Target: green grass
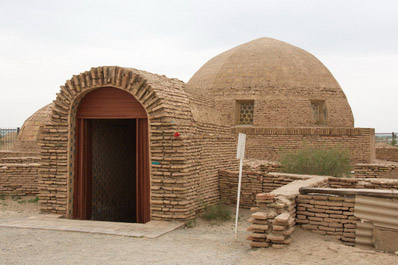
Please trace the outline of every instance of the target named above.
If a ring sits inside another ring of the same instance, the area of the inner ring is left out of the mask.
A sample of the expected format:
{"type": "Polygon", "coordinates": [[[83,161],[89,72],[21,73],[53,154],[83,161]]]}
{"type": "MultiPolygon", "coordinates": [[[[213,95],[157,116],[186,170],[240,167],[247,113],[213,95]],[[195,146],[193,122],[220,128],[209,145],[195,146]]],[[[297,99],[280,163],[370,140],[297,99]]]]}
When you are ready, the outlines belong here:
{"type": "Polygon", "coordinates": [[[193,220],[189,220],[185,225],[186,228],[194,228],[192,227],[196,226],[196,219],[191,219],[193,220]]]}
{"type": "Polygon", "coordinates": [[[204,212],[201,217],[206,220],[209,221],[228,221],[232,219],[230,210],[228,209],[226,205],[222,204],[216,204],[205,208],[204,212]]]}
{"type": "Polygon", "coordinates": [[[281,155],[280,163],[282,167],[282,171],[286,173],[321,175],[340,177],[346,177],[350,176],[350,172],[352,169],[350,162],[349,152],[345,149],[337,147],[322,147],[307,146],[302,149],[295,152],[288,152],[281,155]]]}

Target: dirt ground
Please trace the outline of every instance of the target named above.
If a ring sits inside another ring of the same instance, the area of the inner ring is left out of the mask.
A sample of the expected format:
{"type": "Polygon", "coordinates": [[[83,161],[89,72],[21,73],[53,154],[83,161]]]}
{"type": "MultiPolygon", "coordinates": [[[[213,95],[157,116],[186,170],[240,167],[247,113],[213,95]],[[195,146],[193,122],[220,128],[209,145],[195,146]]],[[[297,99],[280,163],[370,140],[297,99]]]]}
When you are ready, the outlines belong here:
{"type": "MultiPolygon", "coordinates": [[[[136,238],[85,233],[13,228],[0,227],[0,264],[351,264],[398,264],[398,255],[388,254],[345,246],[333,238],[314,234],[297,228],[293,235],[293,241],[291,245],[283,249],[251,249],[246,238],[249,233],[245,231],[248,226],[247,220],[250,211],[242,211],[237,241],[234,237],[232,221],[224,223],[211,223],[198,219],[193,228],[181,228],[155,239],[136,238]]],[[[0,221],[35,215],[39,214],[37,203],[29,202],[25,199],[12,199],[0,200],[0,221]]]]}

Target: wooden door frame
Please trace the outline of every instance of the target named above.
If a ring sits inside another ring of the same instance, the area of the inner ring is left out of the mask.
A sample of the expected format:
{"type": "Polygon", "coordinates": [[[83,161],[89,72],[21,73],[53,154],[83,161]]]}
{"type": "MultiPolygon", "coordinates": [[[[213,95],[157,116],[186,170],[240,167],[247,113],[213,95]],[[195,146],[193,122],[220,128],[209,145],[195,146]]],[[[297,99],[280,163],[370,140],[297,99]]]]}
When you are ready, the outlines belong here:
{"type": "MultiPolygon", "coordinates": [[[[119,114],[112,108],[112,115],[107,114],[103,115],[106,111],[102,110],[102,115],[93,112],[89,113],[87,112],[83,115],[79,115],[79,108],[76,117],[76,143],[75,166],[75,179],[74,184],[73,207],[72,211],[74,219],[90,219],[92,207],[92,170],[91,166],[92,156],[91,149],[92,141],[91,137],[92,131],[90,119],[136,119],[136,213],[136,223],[145,223],[151,220],[150,207],[150,177],[149,128],[149,124],[146,112],[145,110],[136,113],[132,112],[128,113],[124,112],[119,114]],[[145,113],[145,118],[143,112],[145,113]]],[[[139,107],[143,109],[142,105],[129,93],[122,91],[132,97],[132,104],[139,104],[139,107]]]]}

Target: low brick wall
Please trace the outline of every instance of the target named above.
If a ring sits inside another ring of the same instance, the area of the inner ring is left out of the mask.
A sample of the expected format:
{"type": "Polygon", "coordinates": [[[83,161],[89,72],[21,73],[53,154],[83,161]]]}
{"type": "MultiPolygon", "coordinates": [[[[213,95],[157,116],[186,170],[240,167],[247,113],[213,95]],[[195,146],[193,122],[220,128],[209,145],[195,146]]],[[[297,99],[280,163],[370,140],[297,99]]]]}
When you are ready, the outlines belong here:
{"type": "Polygon", "coordinates": [[[30,195],[38,195],[38,172],[40,164],[36,163],[32,163],[26,164],[0,164],[0,194],[9,195],[17,195],[21,196],[30,195]]]}
{"type": "MultiPolygon", "coordinates": [[[[242,178],[240,207],[245,208],[249,208],[256,205],[256,195],[260,193],[267,193],[292,182],[292,181],[299,180],[308,179],[309,177],[305,175],[299,175],[273,172],[269,173],[249,171],[243,171],[242,178]]],[[[238,180],[238,172],[220,170],[218,175],[219,179],[219,185],[221,201],[227,204],[235,205],[236,203],[238,180]]]]}
{"type": "Polygon", "coordinates": [[[366,189],[387,189],[398,190],[398,179],[387,179],[375,178],[377,179],[365,178],[361,179],[357,178],[339,178],[329,177],[328,182],[328,186],[332,188],[343,188],[366,189]]]}
{"type": "Polygon", "coordinates": [[[354,167],[354,177],[357,178],[397,178],[398,180],[398,164],[356,164],[354,167]]]}
{"type": "Polygon", "coordinates": [[[303,229],[309,230],[315,233],[335,236],[345,244],[350,245],[354,245],[355,241],[355,233],[356,225],[360,220],[354,216],[355,197],[344,197],[332,195],[300,195],[297,196],[297,210],[296,223],[301,225],[303,229]]]}
{"type": "Polygon", "coordinates": [[[256,200],[257,206],[252,208],[253,213],[249,221],[251,224],[247,230],[251,232],[250,236],[247,239],[251,241],[250,243],[251,247],[268,247],[281,248],[291,243],[290,235],[293,233],[294,229],[296,214],[296,198],[299,193],[299,188],[307,186],[314,187],[323,186],[327,181],[327,177],[317,176],[306,176],[307,180],[296,180],[269,193],[261,193],[256,196],[256,200]]]}
{"type": "Polygon", "coordinates": [[[398,147],[385,147],[381,148],[377,147],[376,150],[376,159],[398,162],[398,147]]]}

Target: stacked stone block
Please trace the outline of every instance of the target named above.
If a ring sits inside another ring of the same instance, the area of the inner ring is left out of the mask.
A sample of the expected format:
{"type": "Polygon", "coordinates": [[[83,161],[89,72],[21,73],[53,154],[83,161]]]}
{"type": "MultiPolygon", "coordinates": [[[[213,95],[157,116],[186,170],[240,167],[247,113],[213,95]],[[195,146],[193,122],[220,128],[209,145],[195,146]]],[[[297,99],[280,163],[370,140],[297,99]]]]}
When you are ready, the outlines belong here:
{"type": "Polygon", "coordinates": [[[354,245],[355,241],[355,233],[356,225],[360,220],[354,216],[354,207],[355,197],[343,197],[331,195],[323,195],[317,194],[315,195],[298,195],[297,200],[297,213],[296,222],[304,229],[309,230],[315,233],[326,235],[332,235],[338,238],[346,245],[354,245]]]}
{"type": "Polygon", "coordinates": [[[295,203],[294,196],[287,197],[283,196],[275,196],[274,194],[266,193],[261,193],[256,196],[257,202],[257,206],[252,209],[254,212],[249,220],[251,224],[247,230],[252,232],[247,239],[251,241],[250,244],[251,247],[267,247],[271,246],[275,248],[280,248],[292,242],[290,236],[293,232],[295,223],[294,219],[296,210],[295,209],[295,203]]]}

